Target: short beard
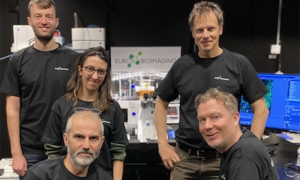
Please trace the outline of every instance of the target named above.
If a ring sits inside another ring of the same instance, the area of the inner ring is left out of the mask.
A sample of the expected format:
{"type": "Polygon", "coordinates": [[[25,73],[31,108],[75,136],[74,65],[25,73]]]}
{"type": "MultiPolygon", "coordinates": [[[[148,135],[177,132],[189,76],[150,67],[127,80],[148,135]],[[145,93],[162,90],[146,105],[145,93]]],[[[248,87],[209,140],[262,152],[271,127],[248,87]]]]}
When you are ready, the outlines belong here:
{"type": "Polygon", "coordinates": [[[80,169],[83,169],[90,165],[98,156],[99,154],[97,155],[93,152],[89,150],[85,150],[83,149],[79,150],[76,152],[72,153],[68,145],[68,154],[70,154],[71,159],[74,165],[80,169]],[[90,157],[79,157],[77,156],[81,153],[88,153],[92,156],[90,157]]]}
{"type": "Polygon", "coordinates": [[[41,36],[37,34],[36,35],[37,39],[39,39],[39,41],[44,42],[48,42],[52,40],[54,32],[52,35],[46,36],[41,36]]]}

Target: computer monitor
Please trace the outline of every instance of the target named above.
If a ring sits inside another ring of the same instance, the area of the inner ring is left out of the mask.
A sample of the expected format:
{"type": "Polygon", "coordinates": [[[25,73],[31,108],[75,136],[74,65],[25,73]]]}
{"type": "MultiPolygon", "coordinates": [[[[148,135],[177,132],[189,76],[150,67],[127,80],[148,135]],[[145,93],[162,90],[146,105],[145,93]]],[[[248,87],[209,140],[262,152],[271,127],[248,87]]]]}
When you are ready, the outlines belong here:
{"type": "MultiPolygon", "coordinates": [[[[267,74],[259,73],[258,76],[265,84],[269,91],[265,96],[266,103],[268,108],[270,112],[267,121],[265,129],[278,132],[295,132],[300,133],[300,74],[287,75],[273,74],[267,74]]],[[[252,121],[253,117],[253,112],[248,102],[244,101],[242,96],[240,104],[240,126],[251,126],[252,121]]]]}

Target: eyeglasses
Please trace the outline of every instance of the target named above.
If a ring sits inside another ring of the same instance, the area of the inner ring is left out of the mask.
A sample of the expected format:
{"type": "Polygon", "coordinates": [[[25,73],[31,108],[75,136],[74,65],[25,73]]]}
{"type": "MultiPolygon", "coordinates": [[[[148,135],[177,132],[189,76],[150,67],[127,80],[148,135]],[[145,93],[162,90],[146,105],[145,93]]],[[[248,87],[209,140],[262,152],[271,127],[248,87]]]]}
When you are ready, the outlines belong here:
{"type": "Polygon", "coordinates": [[[89,108],[79,107],[75,107],[74,110],[74,112],[76,112],[89,111],[95,113],[99,115],[101,115],[102,111],[101,111],[98,109],[89,108]]]}
{"type": "Polygon", "coordinates": [[[97,72],[98,76],[102,76],[106,75],[106,70],[102,69],[99,69],[97,70],[92,67],[88,66],[81,66],[84,67],[86,71],[88,74],[89,75],[93,75],[95,71],[97,72]]]}
{"type": "Polygon", "coordinates": [[[299,172],[300,174],[299,169],[300,168],[296,166],[295,163],[286,163],[285,166],[285,172],[286,176],[294,178],[300,179],[300,175],[299,172]]]}

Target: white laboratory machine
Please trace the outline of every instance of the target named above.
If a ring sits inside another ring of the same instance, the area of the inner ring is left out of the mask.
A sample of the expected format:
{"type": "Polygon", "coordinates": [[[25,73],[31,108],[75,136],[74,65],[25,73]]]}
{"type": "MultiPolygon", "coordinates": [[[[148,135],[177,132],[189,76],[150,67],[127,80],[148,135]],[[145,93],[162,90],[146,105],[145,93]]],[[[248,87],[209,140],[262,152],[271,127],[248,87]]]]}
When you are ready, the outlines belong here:
{"type": "Polygon", "coordinates": [[[29,46],[33,44],[34,44],[34,39],[35,35],[33,30],[31,26],[27,25],[13,25],[13,36],[14,41],[11,48],[11,52],[15,52],[19,50],[29,46]]]}
{"type": "Polygon", "coordinates": [[[125,117],[124,120],[126,122],[124,122],[126,130],[129,135],[133,135],[133,136],[137,135],[137,130],[138,118],[140,110],[140,102],[138,101],[134,101],[128,100],[130,101],[118,101],[123,111],[125,117]]]}
{"type": "MultiPolygon", "coordinates": [[[[147,75],[147,83],[149,83],[146,88],[144,88],[145,82],[144,84],[145,75],[140,75],[140,77],[127,74],[126,78],[121,79],[123,80],[114,80],[115,86],[119,91],[115,91],[116,94],[114,96],[118,101],[124,113],[125,117],[125,126],[128,134],[132,136],[136,136],[140,142],[145,142],[148,140],[156,140],[157,138],[154,119],[154,111],[155,105],[157,98],[156,94],[154,93],[155,87],[151,86],[156,82],[160,82],[163,78],[156,75],[147,75]],[[126,88],[123,87],[126,86],[126,88]]],[[[179,100],[170,103],[168,107],[167,114],[167,129],[173,127],[179,123],[179,117],[180,113],[179,106],[179,100]]],[[[118,76],[114,73],[115,77],[118,76]]]]}
{"type": "Polygon", "coordinates": [[[139,115],[138,124],[138,138],[140,141],[141,142],[145,142],[148,140],[155,140],[158,138],[157,137],[154,120],[154,109],[157,97],[155,94],[150,95],[146,93],[145,92],[141,98],[140,103],[140,105],[141,107],[139,115]]]}
{"type": "MultiPolygon", "coordinates": [[[[154,114],[155,106],[157,97],[154,92],[169,70],[175,61],[180,57],[181,51],[181,47],[111,47],[111,58],[112,76],[114,87],[113,97],[118,101],[125,115],[125,125],[127,132],[131,136],[135,136],[141,142],[146,142],[149,140],[157,140],[157,135],[155,127],[154,114]]],[[[179,120],[179,101],[170,104],[169,108],[168,108],[167,123],[178,124],[179,120]]]]}
{"type": "Polygon", "coordinates": [[[72,39],[72,49],[77,50],[84,50],[92,47],[96,47],[101,46],[104,48],[105,48],[105,29],[103,28],[84,28],[80,27],[82,28],[73,28],[71,29],[72,39]]]}
{"type": "Polygon", "coordinates": [[[0,177],[0,180],[19,180],[19,178],[18,174],[14,173],[12,167],[12,159],[10,158],[4,158],[0,160],[0,170],[4,172],[3,173],[0,177]]]}

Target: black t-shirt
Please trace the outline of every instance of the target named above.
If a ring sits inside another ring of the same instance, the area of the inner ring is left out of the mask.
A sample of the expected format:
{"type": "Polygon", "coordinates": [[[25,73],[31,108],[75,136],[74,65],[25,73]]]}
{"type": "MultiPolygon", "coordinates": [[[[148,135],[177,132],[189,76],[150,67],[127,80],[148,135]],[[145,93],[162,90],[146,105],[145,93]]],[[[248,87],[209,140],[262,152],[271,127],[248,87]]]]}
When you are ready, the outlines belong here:
{"type": "Polygon", "coordinates": [[[236,180],[240,179],[245,180],[279,180],[276,168],[274,163],[262,142],[258,140],[256,136],[250,131],[246,130],[240,138],[238,142],[234,144],[231,148],[221,155],[220,180],[224,180],[224,178],[227,180],[236,180]]]}
{"type": "Polygon", "coordinates": [[[4,94],[20,97],[20,141],[23,153],[40,154],[44,154],[45,152],[41,138],[48,120],[51,108],[55,100],[64,95],[66,91],[65,87],[74,63],[78,57],[78,53],[65,47],[60,46],[56,49],[51,51],[40,51],[31,46],[30,46],[13,54],[8,63],[2,86],[0,90],[4,94]]]}
{"type": "Polygon", "coordinates": [[[61,157],[50,159],[45,160],[36,164],[33,166],[28,170],[27,171],[25,175],[24,180],[112,180],[112,177],[106,171],[99,167],[97,167],[93,164],[89,166],[89,169],[86,177],[79,177],[71,173],[65,166],[63,162],[64,157],[66,156],[61,156],[61,157]]]}
{"type": "Polygon", "coordinates": [[[224,49],[222,54],[216,57],[204,59],[199,57],[197,53],[185,55],[178,59],[171,68],[155,92],[163,101],[171,102],[180,96],[180,116],[179,127],[175,133],[177,142],[199,149],[211,149],[204,140],[199,131],[198,126],[197,113],[195,107],[195,95],[205,93],[210,88],[217,87],[221,87],[221,89],[234,95],[237,99],[239,101],[242,95],[250,104],[264,96],[268,91],[266,87],[258,77],[256,71],[246,57],[236,53],[234,53],[224,49]]]}
{"type": "MultiPolygon", "coordinates": [[[[128,141],[124,124],[124,115],[122,110],[118,103],[115,102],[110,105],[108,109],[101,113],[101,117],[104,127],[104,132],[105,140],[102,146],[99,158],[96,159],[94,163],[98,165],[104,169],[112,172],[113,163],[112,165],[113,153],[111,153],[111,143],[124,145],[124,149],[128,142],[128,141]]],[[[60,97],[53,105],[52,110],[49,117],[49,121],[46,129],[42,138],[43,142],[48,144],[61,146],[61,150],[60,155],[64,155],[67,154],[67,150],[64,144],[63,139],[63,134],[65,130],[68,118],[72,115],[74,111],[74,107],[71,103],[67,101],[65,97],[60,97]]],[[[93,102],[88,102],[79,100],[75,106],[77,107],[93,108],[93,102]]]]}

